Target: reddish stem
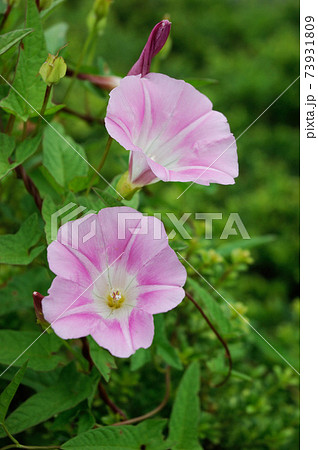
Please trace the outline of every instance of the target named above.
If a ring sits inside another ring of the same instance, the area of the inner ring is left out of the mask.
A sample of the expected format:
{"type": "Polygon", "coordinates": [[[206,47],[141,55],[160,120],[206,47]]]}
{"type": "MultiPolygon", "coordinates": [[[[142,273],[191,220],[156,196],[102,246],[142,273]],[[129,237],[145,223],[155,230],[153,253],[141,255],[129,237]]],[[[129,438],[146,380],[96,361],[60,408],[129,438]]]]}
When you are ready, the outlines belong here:
{"type": "Polygon", "coordinates": [[[195,300],[190,293],[186,291],[185,294],[188,299],[192,302],[199,311],[209,326],[223,346],[225,350],[225,355],[228,360],[229,367],[228,372],[225,378],[219,383],[213,386],[213,387],[217,388],[220,387],[226,383],[229,378],[231,374],[232,368],[232,360],[230,352],[228,346],[226,342],[219,333],[206,315],[202,308],[200,306],[195,300]]]}

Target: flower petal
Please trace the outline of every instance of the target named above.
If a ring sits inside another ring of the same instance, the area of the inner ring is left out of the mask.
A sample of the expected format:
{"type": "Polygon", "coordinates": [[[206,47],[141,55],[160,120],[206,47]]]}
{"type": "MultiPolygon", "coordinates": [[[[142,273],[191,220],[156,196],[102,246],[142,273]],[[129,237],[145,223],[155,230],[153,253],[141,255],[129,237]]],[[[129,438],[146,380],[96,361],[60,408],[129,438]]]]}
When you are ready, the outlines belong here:
{"type": "Polygon", "coordinates": [[[221,113],[212,110],[212,104],[209,99],[189,84],[181,80],[177,80],[161,74],[150,73],[144,77],[134,76],[125,77],[121,82],[120,86],[112,91],[105,121],[109,134],[128,150],[136,154],[136,158],[132,156],[130,162],[130,175],[132,181],[141,185],[153,182],[156,178],[166,181],[192,181],[202,184],[208,184],[213,181],[222,184],[232,184],[238,173],[238,168],[236,144],[226,119],[221,113]],[[155,177],[143,177],[144,173],[149,174],[149,166],[155,177]],[[145,155],[146,160],[141,157],[141,152],[145,155]]]}
{"type": "Polygon", "coordinates": [[[142,267],[137,276],[137,281],[139,285],[160,285],[183,286],[185,283],[187,275],[186,270],[179,260],[175,252],[168,246],[152,259],[144,266],[142,267]]]}
{"type": "Polygon", "coordinates": [[[121,357],[128,357],[132,354],[139,348],[148,348],[152,343],[154,332],[153,316],[145,312],[134,309],[127,319],[120,321],[116,320],[100,321],[92,333],[92,336],[99,345],[109,350],[114,356],[121,357]]]}
{"type": "Polygon", "coordinates": [[[185,295],[183,288],[177,286],[155,285],[149,286],[140,286],[135,289],[138,291],[137,307],[151,314],[156,314],[166,312],[176,307],[183,299],[185,295]]]}
{"type": "MultiPolygon", "coordinates": [[[[91,296],[91,288],[87,290],[72,281],[64,279],[58,276],[54,279],[48,293],[50,294],[42,299],[42,304],[43,314],[46,320],[51,323],[64,315],[62,314],[66,312],[69,313],[79,307],[84,305],[88,305],[92,303],[91,296]]],[[[91,310],[93,313],[93,308],[91,310]]]]}
{"type": "Polygon", "coordinates": [[[87,268],[81,260],[68,248],[57,241],[53,241],[48,247],[48,260],[49,266],[52,272],[64,279],[72,281],[80,285],[85,287],[92,283],[94,279],[91,274],[88,267],[87,268]]]}

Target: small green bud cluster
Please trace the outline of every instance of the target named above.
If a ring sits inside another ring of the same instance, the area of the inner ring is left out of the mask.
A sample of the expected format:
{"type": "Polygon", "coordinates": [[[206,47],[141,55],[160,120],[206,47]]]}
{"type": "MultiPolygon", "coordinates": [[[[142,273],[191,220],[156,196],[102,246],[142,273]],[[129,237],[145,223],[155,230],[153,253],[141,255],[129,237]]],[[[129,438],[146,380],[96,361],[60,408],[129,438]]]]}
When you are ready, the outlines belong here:
{"type": "Polygon", "coordinates": [[[90,31],[96,29],[100,32],[103,32],[102,31],[106,25],[107,18],[108,16],[109,10],[112,0],[95,0],[93,7],[88,16],[87,20],[87,24],[90,31]]]}
{"type": "Polygon", "coordinates": [[[46,61],[42,65],[39,72],[44,82],[49,86],[56,84],[65,76],[67,67],[63,57],[55,55],[49,54],[46,61]]]}

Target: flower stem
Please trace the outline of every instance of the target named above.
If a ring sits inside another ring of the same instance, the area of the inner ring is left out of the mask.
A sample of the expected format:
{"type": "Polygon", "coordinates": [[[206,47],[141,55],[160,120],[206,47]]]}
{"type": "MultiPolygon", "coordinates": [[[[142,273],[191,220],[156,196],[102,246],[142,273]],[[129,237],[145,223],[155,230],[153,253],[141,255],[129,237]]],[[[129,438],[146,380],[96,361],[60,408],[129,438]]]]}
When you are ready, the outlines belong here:
{"type": "MultiPolygon", "coordinates": [[[[100,382],[98,386],[100,396],[103,400],[110,408],[113,412],[119,414],[122,418],[127,419],[127,417],[125,413],[110,399],[102,382],[100,382]]],[[[123,423],[125,422],[121,422],[119,423],[123,423]]]]}
{"type": "Polygon", "coordinates": [[[52,84],[51,86],[47,86],[46,89],[42,105],[38,119],[38,121],[33,134],[36,135],[39,129],[43,115],[45,114],[46,109],[49,99],[52,87],[52,84]]]}
{"type": "Polygon", "coordinates": [[[6,423],[1,423],[1,425],[3,428],[8,437],[15,445],[19,446],[21,445],[11,434],[5,424],[6,423]]]}
{"type": "Polygon", "coordinates": [[[186,297],[190,300],[199,311],[209,326],[223,346],[225,350],[225,355],[228,360],[229,367],[228,372],[224,379],[219,383],[213,386],[213,387],[217,388],[220,387],[226,383],[226,382],[229,378],[231,374],[232,368],[232,360],[230,352],[227,344],[211,322],[206,315],[203,310],[190,293],[186,291],[185,293],[186,297]]]}
{"type": "Polygon", "coordinates": [[[164,397],[161,403],[155,408],[151,411],[141,416],[140,416],[130,419],[112,424],[112,426],[124,425],[136,423],[147,419],[153,416],[159,412],[164,408],[168,401],[170,396],[171,384],[170,368],[168,365],[165,372],[165,380],[166,388],[164,397]]]}
{"type": "Polygon", "coordinates": [[[87,189],[86,194],[88,194],[94,183],[96,177],[103,167],[110,150],[111,145],[113,141],[113,137],[109,136],[107,141],[105,149],[101,160],[96,170],[92,176],[91,181],[90,179],[89,185],[87,189]]]}

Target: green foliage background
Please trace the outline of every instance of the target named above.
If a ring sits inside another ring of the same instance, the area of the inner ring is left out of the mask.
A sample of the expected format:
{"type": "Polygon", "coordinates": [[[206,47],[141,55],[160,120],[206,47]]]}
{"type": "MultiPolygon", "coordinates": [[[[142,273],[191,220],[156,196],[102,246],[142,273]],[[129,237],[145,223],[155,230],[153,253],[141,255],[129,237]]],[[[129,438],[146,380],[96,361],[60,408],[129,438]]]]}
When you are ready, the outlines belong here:
{"type": "MultiPolygon", "coordinates": [[[[240,449],[298,449],[298,375],[188,266],[189,276],[194,279],[187,287],[204,309],[229,345],[233,360],[233,374],[224,386],[213,388],[228,371],[223,349],[198,312],[186,298],[176,310],[157,318],[154,345],[147,351],[141,350],[128,360],[116,360],[117,370],[102,371],[109,395],[131,418],[148,412],[161,402],[165,392],[164,365],[171,366],[171,395],[167,405],[155,418],[135,426],[107,427],[120,419],[100,399],[96,390],[100,375],[100,361],[109,361],[109,354],[96,354],[96,367],[89,376],[76,341],[65,344],[53,335],[43,336],[33,348],[0,378],[0,386],[4,389],[22,364],[30,359],[24,375],[19,372],[15,385],[21,384],[9,407],[7,427],[23,443],[29,445],[61,445],[65,448],[89,448],[107,443],[104,448],[117,448],[240,449]],[[96,422],[104,427],[93,428],[96,422]]],[[[172,243],[181,253],[297,370],[299,366],[298,231],[299,86],[297,82],[238,139],[240,174],[234,186],[193,186],[177,200],[186,185],[179,183],[158,183],[147,188],[132,201],[142,212],[173,212],[180,218],[184,212],[193,212],[187,227],[194,239],[184,242],[179,234],[172,243]],[[219,237],[231,212],[238,212],[251,237],[249,242],[232,235],[224,242],[219,237]],[[194,221],[194,212],[223,212],[223,220],[213,222],[213,240],[204,240],[203,221],[194,221]]],[[[82,64],[81,71],[124,76],[136,60],[153,25],[168,14],[172,23],[171,50],[158,56],[153,63],[153,70],[191,81],[212,100],[215,109],[225,114],[236,138],[299,76],[298,3],[292,0],[221,0],[114,0],[106,24],[82,64]]],[[[40,152],[33,153],[27,140],[14,151],[13,139],[1,134],[0,169],[5,176],[1,181],[0,271],[0,362],[2,371],[41,331],[35,320],[32,299],[33,290],[46,293],[53,276],[47,268],[45,248],[50,214],[69,201],[95,209],[106,206],[94,193],[84,196],[92,172],[81,160],[63,150],[61,140],[41,124],[38,135],[44,134],[40,152]],[[33,199],[7,162],[11,153],[15,162],[21,162],[45,199],[41,219],[33,199]]],[[[27,57],[15,81],[35,108],[41,108],[45,85],[37,73],[48,51],[54,53],[68,41],[68,46],[60,52],[69,68],[75,68],[87,34],[86,22],[91,2],[65,0],[43,21],[47,50],[40,28],[24,38],[27,57]]],[[[62,110],[55,113],[54,125],[97,168],[108,136],[101,123],[88,123],[62,110]]],[[[103,119],[108,95],[86,81],[76,81],[66,104],[72,110],[103,119]]],[[[8,86],[0,80],[1,132],[5,131],[10,111],[37,124],[35,114],[13,101],[8,108],[8,86]]],[[[127,169],[127,152],[114,143],[102,172],[108,181],[127,169]]],[[[1,74],[12,82],[19,49],[16,44],[0,58],[1,74]]],[[[13,8],[2,33],[23,28],[24,3],[13,8]]],[[[69,77],[54,88],[53,104],[61,104],[69,82],[69,77]]],[[[22,120],[17,118],[11,135],[19,142],[23,132],[22,120]]],[[[17,387],[12,385],[4,398],[10,400],[17,387]]],[[[173,229],[171,221],[163,215],[163,221],[169,231],[173,229]]],[[[96,179],[96,187],[105,191],[106,185],[96,179]]],[[[11,442],[1,434],[3,445],[11,442]]],[[[51,114],[58,109],[49,104],[51,114]]],[[[3,0],[0,12],[6,10],[3,0]]]]}

